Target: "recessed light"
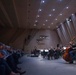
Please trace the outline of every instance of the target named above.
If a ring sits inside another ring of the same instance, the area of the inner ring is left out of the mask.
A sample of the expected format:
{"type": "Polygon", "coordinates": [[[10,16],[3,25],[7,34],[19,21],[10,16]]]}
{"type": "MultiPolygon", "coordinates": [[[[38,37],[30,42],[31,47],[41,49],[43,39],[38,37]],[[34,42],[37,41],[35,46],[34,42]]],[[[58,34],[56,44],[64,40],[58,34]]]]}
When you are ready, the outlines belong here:
{"type": "Polygon", "coordinates": [[[40,38],[42,38],[41,36],[40,38]]]}
{"type": "Polygon", "coordinates": [[[42,11],[42,9],[37,10],[40,11],[42,11]]]}
{"type": "Polygon", "coordinates": [[[49,16],[52,16],[50,13],[49,16]]]}
{"type": "Polygon", "coordinates": [[[51,23],[52,25],[54,24],[52,23],[51,23]]]}
{"type": "Polygon", "coordinates": [[[65,19],[68,20],[68,18],[65,19]]]}
{"type": "Polygon", "coordinates": [[[42,3],[46,2],[44,1],[44,0],[40,2],[42,3]]]}
{"type": "Polygon", "coordinates": [[[40,17],[38,14],[37,17],[40,17]]]}
{"type": "Polygon", "coordinates": [[[45,24],[42,25],[45,26],[45,24]]]}
{"type": "Polygon", "coordinates": [[[55,27],[58,28],[58,26],[55,27]]]}
{"type": "Polygon", "coordinates": [[[62,25],[64,23],[59,23],[62,25]]]}
{"type": "Polygon", "coordinates": [[[35,22],[38,22],[36,19],[35,22]]]}
{"type": "Polygon", "coordinates": [[[52,10],[55,11],[55,9],[52,10]]]}
{"type": "Polygon", "coordinates": [[[59,15],[62,16],[62,14],[59,15]]]}
{"type": "Polygon", "coordinates": [[[55,20],[57,20],[56,18],[55,20]]]}
{"type": "Polygon", "coordinates": [[[63,0],[58,0],[61,1],[63,0]]]}
{"type": "Polygon", "coordinates": [[[67,10],[69,7],[66,7],[67,10]]]}
{"type": "Polygon", "coordinates": [[[66,21],[69,22],[69,20],[70,19],[66,18],[66,21]]]}
{"type": "Polygon", "coordinates": [[[47,27],[50,28],[50,26],[47,27]]]}
{"type": "Polygon", "coordinates": [[[41,37],[44,39],[46,37],[41,37]]]}
{"type": "Polygon", "coordinates": [[[73,20],[70,19],[69,21],[71,22],[73,20]]]}
{"type": "Polygon", "coordinates": [[[47,19],[46,22],[48,21],[47,19]]]}
{"type": "Polygon", "coordinates": [[[36,24],[33,25],[36,26],[36,24]]]}
{"type": "Polygon", "coordinates": [[[74,15],[73,13],[72,15],[74,15]]]}

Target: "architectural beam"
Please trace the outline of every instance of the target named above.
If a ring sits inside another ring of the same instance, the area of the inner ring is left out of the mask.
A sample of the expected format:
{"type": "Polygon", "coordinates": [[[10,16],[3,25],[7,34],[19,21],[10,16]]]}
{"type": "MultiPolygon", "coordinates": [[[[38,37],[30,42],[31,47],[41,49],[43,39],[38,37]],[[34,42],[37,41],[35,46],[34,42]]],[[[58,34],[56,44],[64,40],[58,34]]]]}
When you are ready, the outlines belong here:
{"type": "Polygon", "coordinates": [[[20,27],[19,19],[16,6],[15,3],[15,2],[16,1],[12,0],[13,2],[13,4],[16,16],[18,25],[20,27]]]}
{"type": "Polygon", "coordinates": [[[4,14],[9,23],[12,28],[13,26],[13,25],[8,15],[8,14],[5,9],[1,1],[0,2],[0,7],[4,14]]]}

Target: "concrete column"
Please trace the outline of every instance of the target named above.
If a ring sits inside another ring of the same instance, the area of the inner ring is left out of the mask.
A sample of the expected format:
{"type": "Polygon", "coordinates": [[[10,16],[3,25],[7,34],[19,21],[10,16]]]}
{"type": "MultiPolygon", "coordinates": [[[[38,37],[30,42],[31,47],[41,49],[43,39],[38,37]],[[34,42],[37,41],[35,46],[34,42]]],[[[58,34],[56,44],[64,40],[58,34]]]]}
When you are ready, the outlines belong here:
{"type": "Polygon", "coordinates": [[[72,17],[73,26],[74,24],[75,31],[76,33],[76,18],[75,14],[72,14],[71,19],[72,17]]]}
{"type": "Polygon", "coordinates": [[[67,26],[69,30],[71,39],[75,36],[75,31],[73,25],[70,18],[70,20],[67,19],[67,26]]]}
{"type": "Polygon", "coordinates": [[[57,30],[59,36],[63,45],[65,45],[65,38],[60,28],[60,26],[57,30]]]}
{"type": "Polygon", "coordinates": [[[76,31],[72,20],[70,19],[69,23],[70,23],[71,30],[73,37],[76,36],[76,31]]]}
{"type": "Polygon", "coordinates": [[[61,23],[61,28],[66,41],[66,45],[70,40],[70,37],[66,27],[65,24],[61,23]]]}
{"type": "Polygon", "coordinates": [[[69,22],[70,21],[66,20],[65,24],[70,37],[70,40],[72,38],[72,34],[70,30],[70,27],[69,22]]]}

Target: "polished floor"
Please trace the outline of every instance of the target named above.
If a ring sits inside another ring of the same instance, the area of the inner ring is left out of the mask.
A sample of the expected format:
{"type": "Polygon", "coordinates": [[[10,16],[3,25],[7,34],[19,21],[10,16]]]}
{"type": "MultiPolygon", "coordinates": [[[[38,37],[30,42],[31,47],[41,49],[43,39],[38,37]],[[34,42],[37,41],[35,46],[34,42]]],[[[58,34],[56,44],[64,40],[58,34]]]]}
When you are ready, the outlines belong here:
{"type": "Polygon", "coordinates": [[[26,70],[27,71],[26,74],[23,75],[76,75],[76,63],[72,64],[70,64],[66,62],[61,58],[57,60],[47,60],[46,58],[44,59],[41,57],[30,57],[24,56],[19,60],[24,63],[20,64],[22,65],[17,65],[23,69],[21,70],[26,70]]]}

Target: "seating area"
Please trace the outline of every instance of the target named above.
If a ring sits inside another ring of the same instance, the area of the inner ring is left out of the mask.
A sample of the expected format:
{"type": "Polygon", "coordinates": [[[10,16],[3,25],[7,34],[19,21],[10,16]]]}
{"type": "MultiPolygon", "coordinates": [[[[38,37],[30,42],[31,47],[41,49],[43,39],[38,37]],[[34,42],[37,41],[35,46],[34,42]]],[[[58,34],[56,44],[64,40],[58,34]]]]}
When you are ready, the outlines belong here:
{"type": "Polygon", "coordinates": [[[19,61],[19,57],[20,59],[24,54],[25,53],[21,50],[12,48],[11,46],[8,46],[0,42],[0,75],[22,75],[26,73],[26,71],[21,72],[21,68],[16,65],[22,64],[23,63],[19,61]]]}

